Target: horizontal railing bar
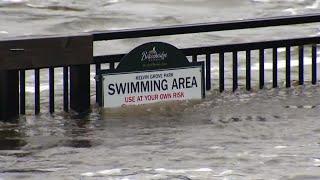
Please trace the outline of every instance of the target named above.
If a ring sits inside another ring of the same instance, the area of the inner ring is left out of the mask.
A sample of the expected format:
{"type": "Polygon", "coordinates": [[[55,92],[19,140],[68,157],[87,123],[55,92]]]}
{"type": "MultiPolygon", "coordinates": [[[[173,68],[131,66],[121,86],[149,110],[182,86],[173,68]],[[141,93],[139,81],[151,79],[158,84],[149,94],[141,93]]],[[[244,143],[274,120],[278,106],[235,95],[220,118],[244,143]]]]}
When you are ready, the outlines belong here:
{"type": "Polygon", "coordinates": [[[170,26],[158,27],[145,28],[129,29],[109,31],[95,31],[91,32],[93,36],[94,41],[108,40],[123,39],[145,37],[171,35],[185,34],[194,33],[208,32],[219,31],[231,30],[253,28],[266,27],[275,26],[288,25],[309,23],[320,22],[320,14],[303,14],[305,15],[287,16],[273,17],[242,20],[231,21],[217,22],[205,23],[191,24],[170,26]]]}
{"type": "Polygon", "coordinates": [[[96,62],[96,64],[103,63],[113,63],[120,62],[120,60],[127,54],[117,54],[113,55],[108,55],[94,56],[93,60],[95,64],[96,62]]]}
{"type": "Polygon", "coordinates": [[[228,52],[239,51],[254,50],[258,50],[262,48],[265,49],[278,47],[293,46],[305,45],[310,44],[310,45],[315,43],[316,44],[320,43],[320,36],[315,37],[302,38],[290,39],[281,40],[267,41],[251,42],[247,43],[239,43],[223,45],[212,46],[200,47],[188,48],[182,49],[183,52],[186,56],[194,54],[204,54],[209,52],[212,53],[228,52]]]}
{"type": "MultiPolygon", "coordinates": [[[[181,49],[185,56],[191,56],[195,54],[200,55],[211,53],[211,54],[215,53],[226,52],[243,51],[250,50],[255,50],[273,48],[283,47],[290,46],[298,46],[312,44],[316,44],[320,43],[320,36],[317,36],[313,37],[302,38],[286,39],[279,40],[265,41],[253,42],[243,43],[239,43],[213,46],[195,47],[181,49]]],[[[93,60],[94,62],[92,63],[105,63],[120,62],[121,58],[125,56],[125,54],[114,54],[112,55],[105,55],[95,56],[93,60]]]]}

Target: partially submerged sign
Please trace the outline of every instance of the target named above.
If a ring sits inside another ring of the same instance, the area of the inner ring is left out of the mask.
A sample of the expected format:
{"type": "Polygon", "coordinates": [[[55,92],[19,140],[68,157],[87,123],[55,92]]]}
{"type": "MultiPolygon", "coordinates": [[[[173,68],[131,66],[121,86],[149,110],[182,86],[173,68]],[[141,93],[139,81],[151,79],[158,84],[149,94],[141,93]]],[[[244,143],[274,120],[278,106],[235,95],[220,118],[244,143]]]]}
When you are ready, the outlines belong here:
{"type": "Polygon", "coordinates": [[[175,47],[169,44],[160,42],[150,42],[142,45],[136,48],[126,55],[120,62],[116,70],[101,70],[102,105],[107,108],[127,105],[135,105],[152,103],[164,101],[180,100],[199,99],[204,98],[204,67],[203,62],[190,63],[186,57],[175,47]]]}

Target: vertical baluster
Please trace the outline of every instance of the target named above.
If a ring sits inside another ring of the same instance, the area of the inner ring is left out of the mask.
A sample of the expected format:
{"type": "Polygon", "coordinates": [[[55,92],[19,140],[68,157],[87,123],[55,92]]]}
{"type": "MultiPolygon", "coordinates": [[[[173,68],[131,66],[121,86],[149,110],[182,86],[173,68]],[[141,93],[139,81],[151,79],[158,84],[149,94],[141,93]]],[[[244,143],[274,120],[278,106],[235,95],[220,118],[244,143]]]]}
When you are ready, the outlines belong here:
{"type": "Polygon", "coordinates": [[[195,54],[196,55],[192,55],[192,62],[197,62],[197,55],[195,54]]]}
{"type": "Polygon", "coordinates": [[[259,85],[260,89],[263,89],[264,85],[264,49],[260,49],[259,52],[259,85]]]}
{"type": "Polygon", "coordinates": [[[24,115],[25,113],[25,70],[20,70],[20,114],[24,115]]]}
{"type": "Polygon", "coordinates": [[[317,45],[312,45],[312,84],[316,84],[317,78],[317,66],[316,68],[317,62],[317,45]]]}
{"type": "MultiPolygon", "coordinates": [[[[100,84],[101,79],[96,79],[96,104],[97,102],[100,106],[101,91],[101,87],[100,84]]],[[[101,68],[101,64],[99,62],[98,65],[97,63],[95,67],[96,73],[96,78],[100,78],[99,74],[100,75],[101,68]]]]}
{"type": "Polygon", "coordinates": [[[109,66],[110,70],[114,70],[115,68],[115,63],[113,62],[111,62],[109,66]]]}
{"type": "Polygon", "coordinates": [[[219,86],[220,92],[223,92],[224,90],[224,53],[222,52],[220,53],[219,54],[219,86]]]}
{"type": "Polygon", "coordinates": [[[238,53],[239,52],[235,51],[233,53],[233,91],[235,91],[238,87],[238,53]]]}
{"type": "Polygon", "coordinates": [[[35,69],[35,73],[34,71],[35,75],[35,114],[39,114],[40,112],[40,73],[39,69],[35,69]]]}
{"type": "Polygon", "coordinates": [[[277,74],[278,68],[277,64],[278,56],[277,48],[273,48],[273,88],[276,88],[278,86],[277,79],[278,79],[277,74]]]}
{"type": "Polygon", "coordinates": [[[49,109],[50,113],[53,113],[54,111],[54,68],[50,67],[52,68],[49,68],[49,109]]]}
{"type": "Polygon", "coordinates": [[[304,48],[303,46],[299,46],[299,85],[303,85],[304,83],[304,48]]]}
{"type": "Polygon", "coordinates": [[[291,85],[290,71],[291,67],[289,66],[291,66],[291,62],[289,61],[291,61],[291,57],[290,48],[288,45],[286,48],[286,86],[288,89],[291,85]]]}
{"type": "Polygon", "coordinates": [[[252,51],[248,50],[246,52],[246,88],[249,92],[251,89],[251,52],[252,51]]]}
{"type": "Polygon", "coordinates": [[[206,55],[206,90],[210,90],[211,88],[211,54],[209,53],[207,54],[206,55]]]}
{"type": "Polygon", "coordinates": [[[63,68],[63,99],[64,111],[67,112],[69,111],[69,83],[68,66],[64,67],[63,68]]]}

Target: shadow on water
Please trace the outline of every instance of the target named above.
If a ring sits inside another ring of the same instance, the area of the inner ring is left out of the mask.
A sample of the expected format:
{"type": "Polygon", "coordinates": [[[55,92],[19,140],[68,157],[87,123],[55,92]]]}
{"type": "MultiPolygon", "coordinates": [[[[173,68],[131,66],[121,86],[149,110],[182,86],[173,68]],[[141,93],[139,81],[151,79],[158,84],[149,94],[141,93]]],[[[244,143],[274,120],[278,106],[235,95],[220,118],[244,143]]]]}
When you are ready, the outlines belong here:
{"type": "Polygon", "coordinates": [[[26,145],[27,143],[24,139],[25,135],[19,131],[19,130],[14,127],[5,127],[0,129],[0,150],[18,150],[22,147],[26,145]]]}

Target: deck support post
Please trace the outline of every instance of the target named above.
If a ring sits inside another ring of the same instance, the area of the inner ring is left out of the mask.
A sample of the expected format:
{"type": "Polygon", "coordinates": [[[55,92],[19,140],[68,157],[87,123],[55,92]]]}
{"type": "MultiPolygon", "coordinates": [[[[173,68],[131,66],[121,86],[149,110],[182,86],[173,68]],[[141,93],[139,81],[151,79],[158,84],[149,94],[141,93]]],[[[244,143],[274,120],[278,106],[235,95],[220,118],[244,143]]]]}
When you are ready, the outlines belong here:
{"type": "Polygon", "coordinates": [[[19,75],[18,70],[0,70],[0,121],[9,121],[19,116],[19,75]]]}
{"type": "Polygon", "coordinates": [[[75,66],[70,66],[70,108],[74,111],[78,113],[88,113],[90,110],[90,65],[73,65],[75,66]]]}

